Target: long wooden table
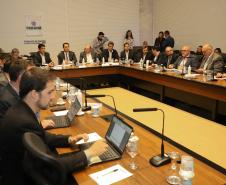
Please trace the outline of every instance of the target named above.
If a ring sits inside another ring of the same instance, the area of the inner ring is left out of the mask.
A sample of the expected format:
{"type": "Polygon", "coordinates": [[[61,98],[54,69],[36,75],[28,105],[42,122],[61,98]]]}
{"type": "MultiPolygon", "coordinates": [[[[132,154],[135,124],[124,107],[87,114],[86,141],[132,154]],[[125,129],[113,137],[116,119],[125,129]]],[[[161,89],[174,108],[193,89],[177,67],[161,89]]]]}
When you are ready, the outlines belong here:
{"type": "MultiPolygon", "coordinates": [[[[130,158],[128,154],[124,152],[122,159],[103,163],[94,165],[87,168],[83,170],[73,173],[74,176],[80,185],[92,185],[96,184],[89,176],[89,174],[96,172],[117,164],[121,165],[132,173],[134,175],[115,184],[122,185],[167,185],[166,178],[171,164],[157,168],[152,166],[148,163],[149,158],[160,153],[160,149],[161,139],[151,133],[145,129],[130,121],[123,117],[123,119],[133,127],[135,131],[135,134],[140,138],[139,145],[139,154],[136,158],[136,161],[139,167],[137,170],[133,170],[129,169],[130,158]]],[[[86,132],[87,133],[96,132],[103,137],[104,136],[109,125],[109,123],[105,121],[101,118],[94,118],[89,114],[85,114],[84,116],[76,117],[71,127],[59,129],[54,129],[49,132],[60,134],[71,134],[73,135],[86,132]]],[[[193,185],[223,185],[226,181],[226,176],[196,159],[195,160],[195,176],[193,180],[193,185]]],[[[186,154],[177,148],[166,142],[165,143],[165,151],[177,151],[181,154],[186,154]]],[[[101,115],[105,115],[113,112],[105,107],[102,108],[101,115]]],[[[73,151],[69,148],[60,148],[57,152],[63,153],[73,151]]],[[[41,117],[44,117],[52,113],[46,111],[41,114],[41,117]]]]}
{"type": "Polygon", "coordinates": [[[128,66],[130,65],[112,66],[103,67],[96,65],[89,65],[86,67],[81,68],[75,67],[70,67],[64,70],[51,70],[52,73],[59,77],[64,79],[87,78],[87,81],[90,80],[95,83],[95,77],[102,78],[105,76],[114,76],[114,80],[119,83],[126,84],[128,87],[133,86],[159,94],[160,98],[160,101],[164,102],[164,99],[167,97],[171,98],[203,108],[211,111],[211,116],[212,120],[215,120],[217,114],[226,115],[226,80],[222,80],[207,82],[205,77],[202,75],[197,76],[195,79],[187,79],[179,74],[170,71],[157,73],[152,69],[141,69],[138,65],[128,66]]]}

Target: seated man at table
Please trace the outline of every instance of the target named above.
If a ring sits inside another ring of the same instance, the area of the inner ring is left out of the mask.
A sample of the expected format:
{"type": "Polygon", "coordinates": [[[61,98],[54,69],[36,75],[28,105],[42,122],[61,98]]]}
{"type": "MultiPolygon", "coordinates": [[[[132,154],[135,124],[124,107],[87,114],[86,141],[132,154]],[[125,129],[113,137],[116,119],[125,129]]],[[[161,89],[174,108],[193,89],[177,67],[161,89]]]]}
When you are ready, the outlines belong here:
{"type": "Polygon", "coordinates": [[[54,64],[51,59],[50,56],[50,54],[49,53],[45,51],[45,45],[43,44],[39,44],[38,46],[38,50],[37,52],[33,54],[33,60],[35,61],[33,61],[36,66],[42,66],[46,65],[53,66],[54,64]]]}
{"type": "Polygon", "coordinates": [[[119,61],[119,56],[117,50],[113,49],[114,45],[114,42],[110,41],[108,43],[108,48],[103,50],[102,57],[104,57],[105,61],[106,62],[110,62],[119,61]]]}
{"type": "Polygon", "coordinates": [[[63,43],[63,51],[60,52],[57,57],[58,57],[58,63],[59,65],[63,64],[63,62],[66,64],[74,63],[72,64],[76,65],[77,61],[77,60],[76,56],[74,52],[70,51],[69,44],[70,43],[63,43]]]}
{"type": "MultiPolygon", "coordinates": [[[[0,98],[0,123],[1,121],[8,109],[15,104],[20,100],[19,93],[19,86],[21,78],[21,77],[25,71],[31,67],[29,63],[27,61],[23,60],[17,60],[19,61],[15,61],[11,62],[8,68],[9,77],[10,81],[1,89],[0,98]]],[[[41,124],[44,129],[54,127],[54,122],[51,120],[43,120],[42,119],[41,124]]]]}
{"type": "Polygon", "coordinates": [[[189,46],[183,46],[181,49],[181,56],[179,56],[175,63],[170,65],[169,64],[169,68],[173,68],[180,69],[180,70],[184,68],[185,68],[187,69],[190,65],[192,70],[193,70],[197,69],[198,65],[198,60],[196,56],[190,53],[191,49],[191,47],[189,46]]]}
{"type": "Polygon", "coordinates": [[[142,51],[141,53],[137,53],[136,60],[138,62],[142,61],[140,60],[142,59],[144,63],[145,64],[146,64],[146,60],[153,60],[153,54],[152,53],[148,51],[148,46],[143,46],[142,51]]]}
{"type": "Polygon", "coordinates": [[[213,46],[209,44],[204,44],[202,48],[203,58],[200,67],[195,71],[198,73],[203,73],[207,70],[212,70],[215,74],[223,72],[224,61],[223,60],[222,56],[221,56],[214,52],[213,46]]]}
{"type": "Polygon", "coordinates": [[[82,63],[83,61],[88,64],[90,64],[96,62],[97,55],[96,54],[93,50],[91,46],[91,44],[90,46],[89,44],[85,46],[84,51],[80,53],[80,57],[79,62],[82,63]]]}
{"type": "Polygon", "coordinates": [[[168,68],[170,64],[172,64],[176,61],[179,56],[179,55],[175,53],[173,48],[169,46],[167,47],[166,47],[165,51],[164,55],[165,54],[163,61],[164,60],[163,64],[164,62],[165,66],[166,67],[168,68]]]}
{"type": "MultiPolygon", "coordinates": [[[[78,170],[87,167],[90,157],[102,154],[107,148],[107,144],[101,141],[95,143],[88,149],[83,151],[67,153],[67,155],[60,155],[56,154],[55,149],[57,147],[68,147],[75,144],[78,140],[83,139],[88,140],[88,134],[81,134],[76,136],[62,135],[56,135],[45,131],[40,125],[36,115],[41,110],[47,109],[49,103],[54,97],[55,88],[54,82],[55,78],[47,71],[40,68],[34,67],[24,72],[21,78],[20,85],[20,93],[21,101],[11,107],[7,112],[1,125],[0,134],[0,146],[1,144],[0,152],[4,168],[3,171],[3,185],[15,184],[20,185],[35,184],[27,175],[22,167],[26,165],[26,161],[23,161],[25,150],[22,141],[23,134],[26,132],[33,132],[39,136],[49,147],[52,152],[50,155],[57,157],[57,158],[65,168],[69,174],[76,170],[78,170]]],[[[50,171],[43,171],[47,177],[52,175],[50,171]]],[[[45,169],[45,166],[40,166],[40,170],[45,169]]]]}
{"type": "Polygon", "coordinates": [[[124,49],[125,50],[121,51],[120,55],[120,59],[123,60],[129,61],[130,60],[134,61],[135,57],[135,54],[133,50],[131,49],[130,48],[129,43],[124,43],[124,49]]]}
{"type": "Polygon", "coordinates": [[[153,67],[156,63],[158,65],[162,65],[166,66],[166,63],[163,62],[165,62],[164,59],[164,54],[160,52],[160,48],[156,46],[155,45],[152,49],[152,53],[153,57],[151,65],[152,64],[153,67]]]}

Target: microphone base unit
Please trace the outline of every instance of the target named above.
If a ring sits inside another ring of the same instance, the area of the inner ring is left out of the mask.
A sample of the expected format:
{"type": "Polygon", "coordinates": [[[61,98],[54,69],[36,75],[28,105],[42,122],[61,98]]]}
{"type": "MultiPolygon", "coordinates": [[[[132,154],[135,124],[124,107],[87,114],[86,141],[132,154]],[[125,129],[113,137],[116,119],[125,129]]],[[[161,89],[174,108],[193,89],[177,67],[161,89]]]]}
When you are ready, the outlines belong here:
{"type": "Polygon", "coordinates": [[[166,154],[164,154],[163,158],[160,153],[159,155],[152,157],[149,161],[150,164],[156,167],[159,167],[170,163],[171,161],[170,157],[166,154]]]}
{"type": "Polygon", "coordinates": [[[82,106],[82,111],[85,112],[86,111],[90,111],[91,110],[91,106],[84,106],[83,108],[82,106]]]}

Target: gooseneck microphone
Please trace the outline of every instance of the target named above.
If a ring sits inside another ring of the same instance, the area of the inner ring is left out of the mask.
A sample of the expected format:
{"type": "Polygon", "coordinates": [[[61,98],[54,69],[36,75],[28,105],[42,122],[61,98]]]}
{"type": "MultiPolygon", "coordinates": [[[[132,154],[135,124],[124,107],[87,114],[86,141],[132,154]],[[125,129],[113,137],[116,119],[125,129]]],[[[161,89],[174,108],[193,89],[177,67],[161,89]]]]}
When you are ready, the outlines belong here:
{"type": "Polygon", "coordinates": [[[157,167],[167,164],[171,162],[171,160],[169,156],[165,154],[164,147],[164,132],[165,118],[165,114],[163,110],[158,108],[135,108],[134,107],[133,112],[139,112],[154,111],[158,111],[158,110],[162,112],[163,116],[162,132],[161,135],[161,154],[157,155],[158,156],[153,156],[149,161],[152,165],[157,167]]]}
{"type": "Polygon", "coordinates": [[[81,87],[83,88],[84,92],[85,100],[85,104],[82,108],[82,111],[87,111],[91,110],[91,106],[88,106],[87,103],[87,96],[86,92],[87,86],[87,82],[84,78],[80,78],[81,82],[82,82],[81,87]]]}

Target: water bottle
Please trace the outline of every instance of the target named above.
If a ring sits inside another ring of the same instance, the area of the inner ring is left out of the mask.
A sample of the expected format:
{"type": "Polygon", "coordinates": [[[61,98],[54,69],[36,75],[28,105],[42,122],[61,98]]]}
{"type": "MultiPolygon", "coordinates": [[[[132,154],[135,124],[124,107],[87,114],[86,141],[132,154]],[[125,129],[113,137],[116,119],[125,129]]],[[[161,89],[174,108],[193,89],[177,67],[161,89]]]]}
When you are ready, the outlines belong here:
{"type": "Polygon", "coordinates": [[[85,64],[85,59],[83,57],[82,62],[82,66],[86,65],[85,64]]]}
{"type": "Polygon", "coordinates": [[[74,86],[71,86],[68,94],[68,101],[70,104],[75,101],[75,92],[76,90],[74,86]]]}
{"type": "Polygon", "coordinates": [[[96,62],[99,66],[100,62],[98,56],[96,59],[96,62]]]}
{"type": "Polygon", "coordinates": [[[140,68],[143,68],[143,59],[141,57],[140,62],[140,68]]]}
{"type": "Polygon", "coordinates": [[[105,58],[103,56],[102,60],[102,64],[105,64],[105,58]]]}
{"type": "Polygon", "coordinates": [[[191,75],[191,66],[189,64],[188,71],[188,75],[191,75]]]}
{"type": "Polygon", "coordinates": [[[60,90],[60,79],[61,78],[57,77],[55,82],[55,86],[57,91],[60,90]]]}

